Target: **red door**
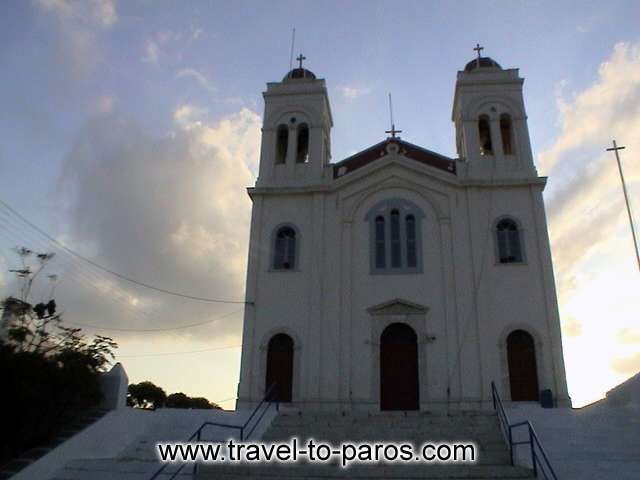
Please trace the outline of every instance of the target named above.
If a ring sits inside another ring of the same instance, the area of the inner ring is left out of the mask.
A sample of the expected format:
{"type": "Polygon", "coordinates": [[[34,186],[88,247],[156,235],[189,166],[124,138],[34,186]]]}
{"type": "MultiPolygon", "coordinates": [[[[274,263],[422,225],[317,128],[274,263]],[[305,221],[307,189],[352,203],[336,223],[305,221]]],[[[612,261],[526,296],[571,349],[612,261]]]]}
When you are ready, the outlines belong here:
{"type": "Polygon", "coordinates": [[[387,327],[382,333],[380,345],[381,350],[380,361],[380,405],[382,410],[419,410],[419,382],[417,337],[413,329],[406,324],[396,323],[387,327]]]}
{"type": "Polygon", "coordinates": [[[539,392],[536,360],[534,340],[530,334],[522,330],[514,330],[507,338],[507,349],[510,385],[511,397],[512,401],[539,401],[539,392]]]}
{"type": "Polygon", "coordinates": [[[267,390],[273,385],[275,385],[272,395],[275,395],[278,401],[283,402],[292,402],[293,360],[293,350],[294,342],[287,334],[276,334],[269,342],[267,354],[267,362],[265,390],[267,390]]]}

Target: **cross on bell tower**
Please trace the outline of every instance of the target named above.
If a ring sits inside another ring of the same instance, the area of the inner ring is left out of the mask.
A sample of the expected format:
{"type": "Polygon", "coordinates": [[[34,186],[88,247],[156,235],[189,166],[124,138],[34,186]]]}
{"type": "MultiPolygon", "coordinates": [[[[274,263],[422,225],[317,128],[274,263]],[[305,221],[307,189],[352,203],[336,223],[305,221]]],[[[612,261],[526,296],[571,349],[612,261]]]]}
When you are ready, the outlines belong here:
{"type": "Polygon", "coordinates": [[[302,53],[295,59],[299,62],[299,67],[300,69],[304,68],[302,66],[303,61],[307,59],[306,58],[302,53]]]}
{"type": "Polygon", "coordinates": [[[478,67],[480,66],[481,52],[483,49],[484,51],[484,47],[481,47],[479,43],[477,43],[475,48],[473,50],[477,52],[477,56],[476,63],[478,67]]]}
{"type": "Polygon", "coordinates": [[[477,52],[477,56],[479,60],[481,57],[481,51],[484,50],[484,47],[481,47],[479,43],[477,43],[475,48],[473,50],[477,52]]]}

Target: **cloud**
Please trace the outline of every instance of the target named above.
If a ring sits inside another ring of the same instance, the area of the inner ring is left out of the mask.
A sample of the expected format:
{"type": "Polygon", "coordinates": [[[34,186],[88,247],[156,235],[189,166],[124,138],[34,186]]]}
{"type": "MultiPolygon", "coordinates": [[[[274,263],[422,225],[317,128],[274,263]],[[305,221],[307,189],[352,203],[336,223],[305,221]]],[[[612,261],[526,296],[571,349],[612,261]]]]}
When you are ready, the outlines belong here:
{"type": "Polygon", "coordinates": [[[620,43],[614,47],[609,57],[600,64],[596,81],[579,91],[568,93],[570,82],[561,81],[556,90],[559,134],[553,143],[538,155],[538,164],[542,173],[550,176],[545,194],[551,244],[564,334],[571,341],[566,343],[568,374],[574,398],[580,398],[578,404],[598,399],[602,392],[640,367],[640,356],[635,354],[631,341],[635,338],[630,329],[636,322],[636,299],[639,286],[630,231],[615,156],[606,150],[614,139],[628,148],[621,153],[626,179],[632,201],[640,194],[640,166],[631,161],[631,152],[640,151],[640,43],[620,43]],[[592,372],[587,378],[582,374],[585,370],[592,372]],[[599,356],[592,355],[597,349],[599,356]]]}
{"type": "Polygon", "coordinates": [[[110,28],[117,22],[118,18],[113,0],[90,0],[81,2],[77,1],[63,0],[38,0],[38,3],[42,9],[52,12],[65,21],[78,22],[88,26],[104,28],[110,28]]]}
{"type": "Polygon", "coordinates": [[[112,113],[113,111],[115,100],[113,96],[105,95],[99,97],[96,103],[95,107],[95,111],[99,114],[105,114],[112,113]]]}
{"type": "Polygon", "coordinates": [[[214,92],[216,90],[211,83],[203,74],[196,70],[192,68],[186,68],[177,72],[175,77],[178,79],[183,78],[191,78],[197,82],[201,87],[210,92],[214,92]]]}
{"type": "Polygon", "coordinates": [[[625,328],[617,332],[616,338],[617,342],[621,344],[640,344],[640,330],[635,330],[631,328],[625,328]]]}
{"type": "Polygon", "coordinates": [[[371,88],[367,87],[361,87],[343,86],[338,89],[346,99],[353,100],[365,95],[371,93],[371,88]]]}
{"type": "Polygon", "coordinates": [[[204,34],[204,30],[203,29],[198,27],[192,26],[191,29],[190,41],[194,41],[198,39],[204,34]]]}
{"type": "Polygon", "coordinates": [[[181,40],[181,34],[168,30],[158,32],[145,40],[143,49],[144,51],[142,61],[146,63],[157,64],[162,56],[165,54],[165,48],[172,42],[181,40]]]}
{"type": "Polygon", "coordinates": [[[570,316],[563,324],[563,330],[562,328],[563,333],[569,337],[573,338],[581,336],[583,332],[583,328],[581,324],[574,317],[570,316]]]}
{"type": "Polygon", "coordinates": [[[159,51],[159,47],[157,43],[153,40],[146,40],[144,48],[144,54],[142,60],[147,63],[152,63],[154,64],[158,62],[159,51]]]}
{"type": "Polygon", "coordinates": [[[110,0],[73,1],[67,0],[37,0],[37,4],[43,12],[54,16],[57,23],[59,38],[58,49],[61,63],[69,63],[72,71],[78,78],[84,78],[93,73],[100,57],[99,50],[97,44],[98,35],[108,30],[116,24],[118,18],[114,2],[110,0]]]}
{"type": "Polygon", "coordinates": [[[590,87],[568,99],[559,96],[556,101],[560,114],[561,133],[553,145],[538,156],[539,166],[546,172],[551,172],[563,155],[575,150],[590,148],[595,148],[600,151],[610,144],[612,138],[629,139],[634,135],[629,131],[629,121],[632,127],[638,128],[638,113],[640,94],[640,44],[620,43],[615,46],[611,57],[599,66],[598,80],[590,87]]]}
{"type": "MultiPolygon", "coordinates": [[[[181,105],[174,113],[176,128],[173,133],[157,138],[148,136],[136,125],[112,113],[97,117],[86,125],[65,160],[62,184],[69,215],[68,244],[82,252],[92,252],[91,258],[117,272],[167,289],[210,298],[243,300],[251,203],[244,188],[253,184],[258,158],[261,120],[256,113],[245,108],[214,123],[206,121],[202,108],[192,105],[181,105]]],[[[64,317],[71,321],[125,328],[162,328],[205,321],[242,308],[241,305],[223,305],[200,303],[165,295],[142,288],[82,265],[60,276],[83,286],[71,285],[62,303],[70,305],[64,317]]],[[[195,340],[206,341],[211,335],[239,337],[238,313],[233,318],[191,331],[180,331],[178,335],[196,335],[195,340]]]]}
{"type": "Polygon", "coordinates": [[[611,364],[613,368],[616,372],[621,374],[628,375],[634,374],[640,371],[640,351],[627,357],[616,358],[612,360],[611,364]]]}
{"type": "Polygon", "coordinates": [[[176,108],[173,115],[174,120],[178,125],[184,129],[189,129],[195,127],[202,127],[202,120],[207,116],[207,109],[190,104],[183,104],[176,108]]]}
{"type": "MultiPolygon", "coordinates": [[[[547,195],[551,239],[560,292],[565,293],[575,284],[576,268],[610,239],[613,231],[624,225],[625,213],[616,164],[613,155],[605,151],[614,137],[626,143],[629,150],[640,150],[640,45],[622,43],[615,46],[610,58],[601,64],[597,82],[567,100],[559,93],[558,101],[560,133],[555,142],[538,156],[538,164],[550,177],[547,195]]],[[[627,163],[630,189],[637,188],[640,172],[627,163]]]]}

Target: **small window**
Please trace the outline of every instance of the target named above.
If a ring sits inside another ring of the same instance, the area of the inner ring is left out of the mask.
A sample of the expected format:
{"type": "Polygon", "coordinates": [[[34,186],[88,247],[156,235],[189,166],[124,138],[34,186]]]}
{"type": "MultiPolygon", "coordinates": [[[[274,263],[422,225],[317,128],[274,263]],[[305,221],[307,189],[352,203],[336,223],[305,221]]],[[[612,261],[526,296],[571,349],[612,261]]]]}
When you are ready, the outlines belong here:
{"type": "Polygon", "coordinates": [[[481,155],[493,155],[493,150],[491,136],[491,131],[489,119],[488,115],[480,115],[478,124],[480,145],[480,151],[481,155]]]}
{"type": "Polygon", "coordinates": [[[375,265],[377,269],[384,269],[386,265],[385,242],[385,219],[381,216],[377,216],[375,222],[375,265]]]}
{"type": "Polygon", "coordinates": [[[275,164],[284,164],[286,161],[288,145],[288,127],[285,125],[280,125],[277,130],[276,155],[275,164]]]}
{"type": "Polygon", "coordinates": [[[298,126],[297,135],[297,150],[296,163],[304,163],[308,162],[309,156],[309,130],[307,124],[302,124],[298,126]]]}
{"type": "Polygon", "coordinates": [[[520,234],[517,224],[512,219],[506,219],[498,222],[496,229],[498,257],[499,263],[518,263],[523,261],[520,234]]]}
{"type": "Polygon", "coordinates": [[[276,234],[274,246],[274,255],[273,268],[276,270],[291,270],[295,268],[296,254],[296,233],[293,228],[286,226],[279,229],[276,234]]]}
{"type": "Polygon", "coordinates": [[[405,220],[406,230],[407,256],[407,266],[410,268],[415,268],[417,265],[416,238],[415,217],[412,215],[407,215],[405,220]]]}
{"type": "Polygon", "coordinates": [[[502,141],[503,151],[504,155],[513,155],[513,140],[512,123],[510,115],[506,114],[502,114],[500,117],[500,128],[502,141]]]}

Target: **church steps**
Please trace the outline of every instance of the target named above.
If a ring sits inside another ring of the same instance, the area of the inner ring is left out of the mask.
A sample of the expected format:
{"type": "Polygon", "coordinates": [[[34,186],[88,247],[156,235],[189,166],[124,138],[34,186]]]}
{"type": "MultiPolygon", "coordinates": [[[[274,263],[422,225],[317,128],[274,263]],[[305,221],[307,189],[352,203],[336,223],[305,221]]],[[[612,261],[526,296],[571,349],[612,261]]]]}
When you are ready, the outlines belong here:
{"type": "Polygon", "coordinates": [[[418,448],[425,442],[439,443],[456,441],[461,443],[474,442],[477,447],[477,463],[464,463],[354,464],[345,470],[334,463],[321,465],[316,463],[241,465],[202,465],[197,479],[241,480],[262,479],[306,480],[321,479],[386,479],[390,480],[411,479],[457,479],[461,480],[520,479],[531,478],[531,470],[511,466],[509,453],[505,443],[495,414],[471,414],[439,415],[416,413],[391,412],[390,414],[344,414],[288,413],[277,416],[260,440],[265,442],[288,441],[293,437],[298,437],[298,448],[303,448],[308,438],[336,445],[346,441],[361,442],[403,442],[412,443],[418,448]]]}
{"type": "Polygon", "coordinates": [[[290,480],[307,479],[357,479],[361,480],[370,479],[453,479],[462,480],[481,479],[485,480],[512,479],[524,479],[531,478],[531,470],[505,465],[455,465],[401,465],[369,466],[355,465],[345,469],[337,466],[301,465],[290,466],[278,465],[232,466],[201,466],[198,476],[198,480],[211,479],[248,480],[252,479],[275,478],[290,480]]]}

